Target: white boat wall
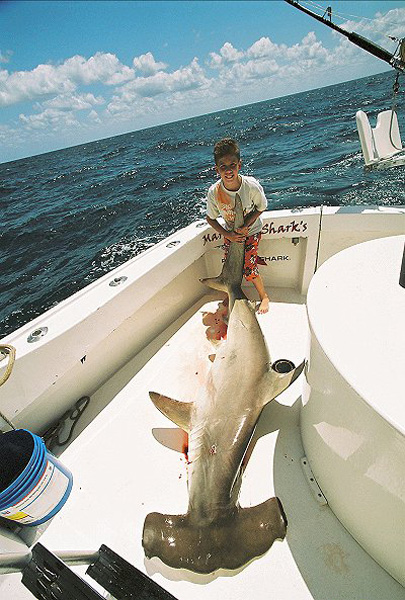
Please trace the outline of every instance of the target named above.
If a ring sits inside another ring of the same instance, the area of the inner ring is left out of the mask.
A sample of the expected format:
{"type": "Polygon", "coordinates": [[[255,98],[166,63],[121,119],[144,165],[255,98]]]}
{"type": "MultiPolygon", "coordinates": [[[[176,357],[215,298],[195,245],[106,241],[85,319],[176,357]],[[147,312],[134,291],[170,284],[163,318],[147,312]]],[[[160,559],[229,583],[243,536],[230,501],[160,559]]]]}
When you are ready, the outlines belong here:
{"type": "MultiPolygon", "coordinates": [[[[16,425],[41,433],[72,405],[73,401],[96,390],[118,369],[140,351],[206,293],[206,288],[199,282],[200,278],[214,276],[221,271],[222,239],[204,221],[184,228],[91,284],[3,339],[2,343],[12,344],[16,349],[17,356],[11,379],[0,390],[0,410],[16,425]],[[42,336],[40,328],[46,328],[46,334],[42,336]]],[[[268,265],[260,269],[265,285],[274,288],[290,288],[305,296],[314,271],[325,261],[340,250],[363,241],[403,233],[405,229],[405,209],[398,208],[336,207],[321,207],[312,209],[269,211],[263,215],[263,234],[259,252],[268,265]]],[[[5,372],[5,365],[0,372],[0,376],[5,372]]]]}
{"type": "MultiPolygon", "coordinates": [[[[382,590],[395,600],[402,599],[404,563],[400,553],[400,524],[405,512],[401,485],[389,487],[405,461],[405,433],[383,412],[359,396],[345,370],[335,373],[338,364],[325,354],[324,341],[318,332],[323,316],[333,324],[334,302],[311,314],[309,305],[310,342],[303,306],[316,295],[311,291],[328,271],[328,265],[345,254],[343,271],[353,268],[352,279],[361,285],[362,261],[376,261],[379,251],[363,253],[358,261],[356,249],[368,246],[362,243],[393,238],[399,248],[405,229],[405,207],[320,207],[265,212],[259,252],[266,264],[259,269],[271,297],[271,342],[279,341],[275,356],[270,342],[272,358],[290,358],[297,363],[304,357],[306,339],[309,363],[304,384],[302,376],[295,384],[302,389],[301,433],[306,455],[332,511],[369,554],[385,569],[382,576],[373,560],[370,566],[355,546],[344,546],[342,532],[329,539],[328,516],[317,512],[317,502],[311,496],[311,506],[301,505],[301,497],[312,484],[294,470],[304,454],[297,421],[285,424],[286,414],[297,417],[297,401],[289,407],[274,403],[272,418],[280,417],[286,428],[278,443],[285,449],[274,462],[275,476],[281,481],[280,460],[288,462],[286,473],[295,472],[299,480],[284,478],[287,493],[281,498],[290,522],[290,542],[295,566],[287,592],[285,577],[274,583],[275,597],[285,600],[328,597],[328,585],[344,594],[357,589],[363,594],[368,585],[363,576],[350,575],[347,557],[370,576],[375,573],[369,600],[382,600],[382,590]],[[345,445],[350,432],[364,432],[370,424],[370,440],[382,435],[377,447],[383,458],[385,444],[398,449],[391,457],[389,484],[382,490],[381,478],[369,478],[367,456],[357,463],[335,449],[345,445]],[[300,526],[298,510],[313,517],[314,528],[325,529],[323,544],[318,543],[326,571],[308,563],[304,537],[314,535],[300,526]],[[361,520],[362,505],[358,505],[351,519],[349,481],[359,504],[363,494],[380,493],[378,512],[367,512],[361,520]],[[383,529],[395,538],[392,549],[374,542],[383,529]],[[329,421],[342,424],[326,433],[313,425],[329,421]],[[379,510],[386,513],[380,524],[370,527],[370,518],[376,518],[379,510]],[[345,406],[345,421],[338,406],[345,406]],[[395,526],[387,525],[390,513],[395,526]],[[304,536],[298,544],[297,530],[304,536]]],[[[219,298],[198,280],[217,275],[221,269],[223,239],[203,221],[184,228],[94,282],[0,341],[16,347],[16,360],[10,378],[0,389],[0,411],[16,425],[41,435],[83,396],[93,397],[76,430],[72,456],[66,451],[74,477],[91,491],[101,484],[91,466],[95,460],[108,464],[109,451],[98,443],[100,457],[88,457],[88,466],[80,457],[81,439],[85,449],[95,444],[103,430],[113,439],[116,416],[123,406],[123,426],[139,389],[146,390],[160,368],[164,388],[155,391],[175,396],[182,384],[177,376],[186,369],[187,357],[176,371],[177,355],[170,359],[169,339],[181,349],[193,335],[191,357],[200,345],[209,344],[201,331],[201,307],[219,298]],[[144,369],[142,384],[134,381],[144,369]],[[127,394],[114,405],[121,391],[127,394]],[[164,386],[172,384],[174,392],[164,386]]],[[[75,551],[84,549],[73,547],[74,531],[69,532],[69,514],[80,515],[79,499],[78,483],[72,487],[77,496],[64,507],[44,535],[52,551],[62,534],[68,541],[60,549],[75,551]]],[[[285,568],[287,554],[284,546],[267,560],[249,566],[259,574],[253,597],[264,598],[266,579],[285,568]]],[[[16,570],[28,560],[29,549],[24,542],[13,559],[5,552],[10,534],[0,525],[0,574],[16,570]]],[[[155,499],[149,510],[159,509],[160,483],[146,475],[142,495],[137,499],[139,484],[132,482],[131,508],[143,510],[146,491],[155,499]]],[[[194,589],[196,598],[205,597],[203,587],[177,586],[173,573],[159,582],[181,599],[189,596],[194,589]]],[[[134,436],[133,452],[138,454],[159,417],[152,411],[152,422],[138,422],[139,449],[134,436]]],[[[127,559],[140,566],[141,530],[128,534],[124,522],[110,532],[136,538],[136,557],[129,551],[127,559]]],[[[225,589],[240,589],[225,577],[207,597],[223,597],[225,589]]],[[[14,575],[3,575],[4,588],[16,600],[27,597],[16,593],[14,575]]],[[[357,316],[362,315],[361,295],[355,296],[357,316]]],[[[246,597],[246,577],[241,573],[242,597],[246,597]]],[[[7,359],[1,359],[0,377],[5,373],[7,359]]],[[[176,488],[178,476],[171,476],[170,490],[176,488]]],[[[376,364],[367,364],[370,377],[376,372],[376,364]]],[[[267,337],[267,314],[260,322],[267,337]]],[[[167,512],[173,512],[171,492],[167,512]]],[[[80,527],[90,528],[84,516],[80,527]]],[[[0,430],[7,431],[9,426],[0,422],[0,430]]],[[[150,407],[144,397],[139,405],[150,407]]],[[[356,595],[335,596],[357,599],[356,595]]],[[[393,406],[401,400],[392,397],[393,406]]],[[[347,287],[348,300],[353,291],[347,287]]]]}

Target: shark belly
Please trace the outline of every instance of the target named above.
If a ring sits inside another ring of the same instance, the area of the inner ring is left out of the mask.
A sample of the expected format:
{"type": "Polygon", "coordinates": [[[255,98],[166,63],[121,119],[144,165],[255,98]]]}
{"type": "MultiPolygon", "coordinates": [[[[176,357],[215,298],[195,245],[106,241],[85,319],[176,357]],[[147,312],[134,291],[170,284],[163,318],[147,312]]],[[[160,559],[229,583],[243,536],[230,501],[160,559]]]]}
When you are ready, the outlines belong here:
{"type": "Polygon", "coordinates": [[[203,421],[190,432],[189,441],[189,469],[188,473],[189,489],[189,503],[188,512],[192,519],[208,525],[234,514],[238,504],[239,487],[238,483],[241,473],[242,462],[255,428],[258,416],[255,411],[248,410],[239,413],[235,410],[227,410],[227,417],[219,418],[208,414],[203,421]]]}
{"type": "Polygon", "coordinates": [[[278,498],[273,498],[255,507],[241,508],[238,501],[243,461],[257,422],[264,406],[290,385],[302,371],[304,363],[290,372],[280,374],[271,369],[269,353],[254,311],[246,299],[236,299],[230,316],[227,340],[215,360],[205,385],[195,403],[180,403],[151,392],[151,398],[159,409],[189,433],[189,506],[185,515],[166,515],[151,512],[145,520],[143,540],[146,557],[157,556],[168,565],[175,568],[185,568],[198,573],[210,573],[220,568],[237,569],[268,550],[274,541],[285,537],[287,521],[278,498]]]}

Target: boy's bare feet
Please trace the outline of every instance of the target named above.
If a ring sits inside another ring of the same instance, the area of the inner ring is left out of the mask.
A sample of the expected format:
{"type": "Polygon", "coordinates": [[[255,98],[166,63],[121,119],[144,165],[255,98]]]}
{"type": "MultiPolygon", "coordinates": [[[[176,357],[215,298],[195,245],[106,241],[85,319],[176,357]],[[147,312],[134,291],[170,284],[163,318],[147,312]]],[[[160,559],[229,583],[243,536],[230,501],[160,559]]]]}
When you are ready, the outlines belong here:
{"type": "Polygon", "coordinates": [[[257,311],[260,314],[264,314],[268,312],[269,308],[269,297],[266,295],[261,301],[257,311]]]}

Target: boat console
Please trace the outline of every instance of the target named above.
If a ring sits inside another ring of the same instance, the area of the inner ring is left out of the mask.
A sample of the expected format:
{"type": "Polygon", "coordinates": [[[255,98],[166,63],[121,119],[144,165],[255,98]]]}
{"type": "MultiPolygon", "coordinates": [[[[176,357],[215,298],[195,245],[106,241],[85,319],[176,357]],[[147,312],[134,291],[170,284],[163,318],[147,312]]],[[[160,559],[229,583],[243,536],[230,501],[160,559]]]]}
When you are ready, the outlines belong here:
{"type": "Polygon", "coordinates": [[[405,585],[404,533],[405,529],[405,430],[403,348],[405,328],[405,290],[398,284],[405,236],[395,236],[366,242],[342,251],[323,264],[312,279],[307,298],[307,308],[311,335],[309,359],[301,415],[301,432],[305,451],[315,477],[333,512],[353,536],[372,557],[400,582],[405,585]]]}

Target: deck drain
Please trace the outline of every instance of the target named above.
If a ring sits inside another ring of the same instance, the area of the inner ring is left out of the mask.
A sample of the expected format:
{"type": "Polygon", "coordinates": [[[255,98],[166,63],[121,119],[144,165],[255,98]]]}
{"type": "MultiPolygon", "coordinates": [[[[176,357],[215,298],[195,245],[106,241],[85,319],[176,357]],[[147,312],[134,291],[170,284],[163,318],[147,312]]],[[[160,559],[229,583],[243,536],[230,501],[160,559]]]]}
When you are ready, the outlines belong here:
{"type": "Polygon", "coordinates": [[[278,373],[283,374],[288,373],[295,369],[295,365],[291,360],[285,359],[278,359],[271,365],[272,369],[278,373]]]}
{"type": "Polygon", "coordinates": [[[174,240],[176,241],[172,241],[167,244],[166,247],[169,248],[173,247],[181,243],[180,242],[179,240],[178,240],[174,240]]]}

